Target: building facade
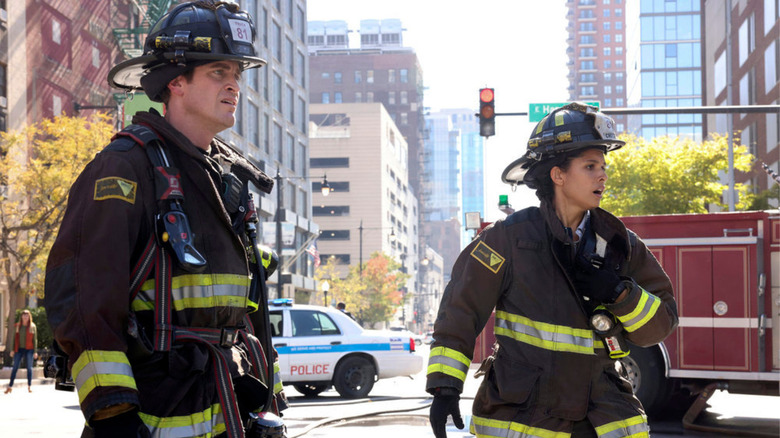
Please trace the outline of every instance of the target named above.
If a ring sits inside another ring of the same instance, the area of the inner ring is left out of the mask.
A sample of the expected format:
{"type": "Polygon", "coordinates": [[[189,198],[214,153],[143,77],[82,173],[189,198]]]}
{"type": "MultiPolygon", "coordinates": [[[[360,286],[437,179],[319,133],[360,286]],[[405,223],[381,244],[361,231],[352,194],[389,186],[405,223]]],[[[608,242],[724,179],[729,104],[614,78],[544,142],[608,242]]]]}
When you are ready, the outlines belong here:
{"type": "MultiPolygon", "coordinates": [[[[737,105],[780,105],[780,7],[777,0],[735,0],[729,1],[704,0],[702,15],[703,64],[711,67],[704,70],[704,104],[710,106],[737,105]]],[[[717,133],[724,135],[732,131],[757,159],[753,172],[735,175],[736,182],[750,183],[757,193],[772,187],[776,184],[761,168],[762,162],[778,173],[780,156],[780,121],[777,113],[769,114],[729,114],[707,115],[704,121],[704,134],[717,133]]]]}
{"type": "Polygon", "coordinates": [[[265,67],[245,71],[242,76],[240,98],[234,127],[219,134],[227,141],[243,152],[247,158],[276,180],[274,191],[269,195],[254,195],[262,227],[263,242],[281,254],[280,269],[269,280],[271,296],[294,296],[295,291],[313,291],[317,288],[313,279],[314,267],[310,258],[301,251],[320,231],[312,216],[312,181],[317,180],[309,173],[308,109],[309,103],[306,37],[306,2],[302,0],[240,0],[241,8],[252,15],[257,31],[255,46],[258,56],[268,61],[265,67]],[[277,222],[282,226],[281,252],[277,248],[277,222]],[[279,287],[280,279],[288,290],[282,291],[279,287]]]}
{"type": "MultiPolygon", "coordinates": [[[[603,108],[621,108],[626,106],[627,91],[626,86],[626,65],[625,40],[626,30],[625,11],[626,5],[624,0],[567,0],[568,60],[569,99],[589,102],[598,101],[603,108]]],[[[617,131],[622,132],[626,129],[626,116],[618,114],[615,118],[617,131]]]]}
{"type": "Polygon", "coordinates": [[[409,183],[414,194],[419,194],[420,161],[424,132],[423,75],[417,56],[412,48],[403,46],[402,29],[399,19],[384,20],[362,20],[360,26],[360,41],[354,49],[350,47],[349,30],[345,21],[314,21],[309,23],[308,42],[310,69],[310,103],[382,103],[402,134],[408,145],[409,183]]]}
{"type": "Polygon", "coordinates": [[[410,292],[414,292],[420,254],[418,247],[418,209],[417,200],[408,184],[408,146],[400,130],[381,103],[314,104],[310,105],[310,120],[311,170],[325,174],[333,191],[326,197],[315,192],[313,216],[321,228],[318,247],[322,264],[331,258],[336,262],[339,275],[345,278],[350,266],[365,264],[373,252],[382,252],[400,262],[411,278],[407,286],[410,292]]]}
{"type": "MultiPolygon", "coordinates": [[[[662,2],[651,0],[640,0],[626,3],[626,28],[630,30],[627,36],[627,104],[631,107],[696,107],[702,105],[702,86],[701,23],[700,2],[695,0],[666,0],[662,2]]],[[[648,139],[664,135],[684,137],[702,141],[702,114],[648,114],[628,116],[627,131],[648,139]]]]}

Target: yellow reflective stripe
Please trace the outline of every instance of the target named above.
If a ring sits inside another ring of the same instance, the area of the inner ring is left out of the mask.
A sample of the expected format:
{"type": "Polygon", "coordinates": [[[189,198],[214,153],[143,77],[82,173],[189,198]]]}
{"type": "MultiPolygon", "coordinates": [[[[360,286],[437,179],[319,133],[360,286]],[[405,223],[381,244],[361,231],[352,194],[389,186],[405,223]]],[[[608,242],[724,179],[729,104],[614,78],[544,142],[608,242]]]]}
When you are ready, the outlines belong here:
{"type": "Polygon", "coordinates": [[[495,437],[510,438],[569,438],[571,433],[553,431],[536,427],[533,427],[516,422],[497,420],[473,416],[470,429],[470,432],[480,437],[491,438],[495,437]]]}
{"type": "Polygon", "coordinates": [[[622,420],[620,420],[595,427],[596,432],[600,438],[649,438],[649,426],[645,415],[641,415],[622,420]]]}
{"type": "Polygon", "coordinates": [[[283,388],[283,384],[280,373],[280,366],[278,361],[274,363],[274,385],[273,390],[275,394],[281,392],[283,388]]]}
{"type": "Polygon", "coordinates": [[[184,436],[213,437],[225,432],[226,428],[220,404],[213,404],[212,406],[203,411],[189,415],[185,415],[168,417],[159,417],[141,412],[139,412],[139,416],[145,424],[155,429],[161,429],[154,432],[153,436],[164,436],[169,437],[184,436]]]}
{"type": "Polygon", "coordinates": [[[117,351],[84,350],[74,364],[71,371],[77,388],[80,403],[82,403],[93,389],[100,387],[117,386],[137,390],[135,381],[130,364],[125,354],[117,351]]]}
{"type": "MultiPolygon", "coordinates": [[[[227,307],[247,307],[249,303],[247,296],[251,278],[245,275],[229,274],[193,274],[173,277],[171,281],[171,293],[175,310],[182,310],[190,308],[227,307]]],[[[144,282],[142,289],[146,294],[139,294],[133,301],[131,306],[134,311],[153,310],[155,293],[154,278],[144,282]]]]}
{"type": "Polygon", "coordinates": [[[588,329],[581,329],[565,326],[535,321],[528,318],[503,311],[496,311],[495,335],[501,335],[547,350],[588,354],[594,354],[594,339],[593,332],[588,329]]]}
{"type": "Polygon", "coordinates": [[[640,288],[642,294],[637,305],[632,312],[624,316],[618,316],[618,318],[623,324],[625,331],[632,332],[637,330],[646,324],[656,313],[661,303],[661,299],[640,288]]]}
{"type": "Polygon", "coordinates": [[[429,358],[429,365],[427,369],[427,374],[438,372],[454,377],[462,381],[464,381],[471,362],[467,356],[456,350],[441,346],[432,349],[429,358]]]}

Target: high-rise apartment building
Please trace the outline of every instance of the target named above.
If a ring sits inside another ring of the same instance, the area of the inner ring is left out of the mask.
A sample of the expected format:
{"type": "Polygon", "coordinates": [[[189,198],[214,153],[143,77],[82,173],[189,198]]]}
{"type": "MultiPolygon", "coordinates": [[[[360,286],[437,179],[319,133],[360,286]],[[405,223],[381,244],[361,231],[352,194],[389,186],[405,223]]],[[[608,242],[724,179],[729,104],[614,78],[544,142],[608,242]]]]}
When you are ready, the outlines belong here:
{"type": "Polygon", "coordinates": [[[412,48],[403,46],[401,21],[394,19],[380,20],[361,20],[359,32],[360,38],[359,46],[351,48],[349,36],[350,32],[345,21],[309,21],[308,40],[310,71],[310,103],[382,103],[407,142],[409,150],[408,159],[409,183],[414,193],[418,194],[420,171],[420,153],[422,149],[424,124],[423,89],[422,71],[417,56],[412,48]]]}
{"type": "MultiPolygon", "coordinates": [[[[710,106],[739,105],[780,105],[780,6],[777,0],[744,0],[740,1],[704,0],[702,16],[703,63],[709,67],[704,70],[704,104],[710,106]],[[730,3],[731,10],[726,9],[730,3]]],[[[753,172],[735,175],[736,182],[749,182],[756,192],[771,188],[776,183],[759,167],[762,162],[777,172],[780,164],[780,121],[777,113],[755,114],[729,114],[707,115],[704,121],[704,134],[717,133],[724,135],[730,131],[737,133],[741,144],[747,145],[751,154],[758,158],[753,172]]]]}
{"type": "MultiPolygon", "coordinates": [[[[692,0],[640,0],[626,2],[626,45],[627,105],[631,107],[694,107],[702,105],[702,86],[701,23],[700,2],[692,0]]],[[[627,130],[632,133],[648,139],[665,135],[691,138],[698,141],[702,141],[702,114],[646,114],[629,116],[627,130]]]]}
{"type": "MultiPolygon", "coordinates": [[[[626,86],[625,19],[625,0],[567,0],[568,60],[569,99],[589,102],[598,101],[603,108],[625,107],[627,94],[626,86]]],[[[626,127],[626,115],[614,116],[617,130],[622,133],[626,127]]]]}
{"type": "Polygon", "coordinates": [[[327,197],[315,193],[313,213],[322,230],[317,244],[323,264],[331,257],[336,261],[341,276],[346,277],[350,265],[365,264],[373,252],[382,252],[401,262],[407,272],[412,275],[408,285],[410,291],[415,292],[414,281],[417,276],[418,262],[421,258],[418,246],[418,201],[408,185],[408,146],[400,130],[381,103],[342,103],[338,104],[311,104],[310,111],[311,170],[326,174],[332,190],[327,197]]]}

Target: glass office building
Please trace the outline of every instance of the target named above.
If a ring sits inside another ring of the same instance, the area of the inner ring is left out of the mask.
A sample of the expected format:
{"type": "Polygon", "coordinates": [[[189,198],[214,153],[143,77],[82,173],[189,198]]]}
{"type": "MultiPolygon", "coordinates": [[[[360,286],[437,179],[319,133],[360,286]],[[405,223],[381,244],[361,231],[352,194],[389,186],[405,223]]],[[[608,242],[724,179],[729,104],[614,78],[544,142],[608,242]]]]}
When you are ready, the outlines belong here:
{"type": "MultiPolygon", "coordinates": [[[[638,2],[628,2],[626,6],[628,36],[627,41],[628,63],[627,67],[628,107],[683,107],[700,106],[702,102],[701,33],[700,2],[692,0],[642,0],[638,2]]],[[[667,135],[685,137],[702,140],[702,116],[689,114],[653,114],[628,117],[628,131],[648,139],[658,136],[667,135]]]]}

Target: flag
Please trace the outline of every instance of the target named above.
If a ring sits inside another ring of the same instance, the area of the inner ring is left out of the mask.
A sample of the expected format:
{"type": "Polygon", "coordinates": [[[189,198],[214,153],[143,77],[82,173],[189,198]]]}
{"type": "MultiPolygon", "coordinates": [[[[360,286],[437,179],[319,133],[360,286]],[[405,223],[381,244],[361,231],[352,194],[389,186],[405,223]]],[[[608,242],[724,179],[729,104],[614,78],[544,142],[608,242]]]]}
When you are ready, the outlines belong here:
{"type": "Polygon", "coordinates": [[[319,267],[321,263],[319,252],[316,245],[316,242],[312,242],[310,246],[306,249],[306,251],[312,258],[314,265],[315,269],[319,267]]]}

